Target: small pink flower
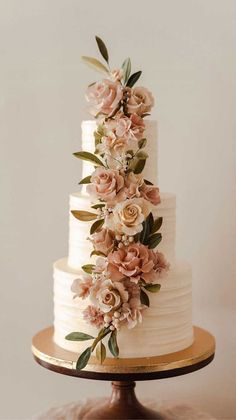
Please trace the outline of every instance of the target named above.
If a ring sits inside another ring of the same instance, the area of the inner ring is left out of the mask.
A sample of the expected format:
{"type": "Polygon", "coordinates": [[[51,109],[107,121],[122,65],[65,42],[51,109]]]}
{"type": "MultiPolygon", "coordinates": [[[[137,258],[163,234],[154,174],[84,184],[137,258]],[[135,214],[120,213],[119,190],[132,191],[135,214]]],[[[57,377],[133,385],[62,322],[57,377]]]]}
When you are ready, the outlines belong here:
{"type": "Polygon", "coordinates": [[[118,170],[112,169],[107,169],[99,167],[93,173],[91,177],[91,183],[87,187],[87,192],[93,196],[104,201],[108,203],[115,203],[124,199],[123,195],[119,193],[124,185],[124,177],[120,174],[118,170]]]}
{"type": "Polygon", "coordinates": [[[97,328],[101,327],[104,323],[104,316],[100,309],[92,305],[89,305],[83,312],[83,316],[86,321],[92,325],[96,326],[97,328]]]}
{"type": "Polygon", "coordinates": [[[145,113],[151,112],[150,111],[154,104],[154,99],[150,91],[143,87],[135,87],[131,89],[128,89],[127,94],[128,92],[128,97],[126,105],[126,111],[130,114],[134,114],[134,113],[140,116],[141,116],[145,113]]]}
{"type": "Polygon", "coordinates": [[[93,108],[92,113],[95,114],[102,113],[106,115],[110,115],[114,113],[117,108],[118,110],[119,104],[123,97],[123,89],[121,84],[118,80],[114,81],[107,79],[105,79],[96,83],[88,88],[86,94],[86,98],[93,108]]]}
{"type": "Polygon", "coordinates": [[[160,197],[159,188],[151,185],[147,185],[144,183],[143,183],[140,189],[140,195],[145,199],[155,205],[159,204],[161,201],[160,197]]]}
{"type": "Polygon", "coordinates": [[[119,281],[126,277],[130,278],[130,281],[137,284],[141,279],[148,283],[152,283],[156,281],[164,271],[167,271],[169,267],[162,253],[151,250],[145,245],[138,243],[134,243],[127,247],[123,247],[108,254],[108,264],[107,269],[114,281],[119,281]]]}
{"type": "Polygon", "coordinates": [[[122,308],[121,313],[120,321],[126,321],[128,329],[130,329],[134,328],[137,324],[142,322],[142,312],[145,308],[141,303],[139,298],[131,298],[128,303],[123,304],[122,308]]]}
{"type": "Polygon", "coordinates": [[[125,190],[127,198],[129,198],[140,197],[141,195],[140,190],[139,190],[143,183],[144,182],[142,176],[139,174],[134,174],[133,172],[129,172],[127,176],[125,178],[125,190]]]}
{"type": "Polygon", "coordinates": [[[114,240],[115,236],[113,232],[108,229],[104,228],[99,231],[95,232],[91,237],[91,240],[93,244],[95,251],[101,252],[105,255],[106,255],[110,252],[114,245],[114,240]]]}
{"type": "Polygon", "coordinates": [[[71,289],[72,292],[75,293],[74,298],[78,297],[84,299],[89,296],[90,290],[93,284],[92,276],[84,274],[80,276],[82,277],[81,278],[75,279],[72,284],[71,289]]]}

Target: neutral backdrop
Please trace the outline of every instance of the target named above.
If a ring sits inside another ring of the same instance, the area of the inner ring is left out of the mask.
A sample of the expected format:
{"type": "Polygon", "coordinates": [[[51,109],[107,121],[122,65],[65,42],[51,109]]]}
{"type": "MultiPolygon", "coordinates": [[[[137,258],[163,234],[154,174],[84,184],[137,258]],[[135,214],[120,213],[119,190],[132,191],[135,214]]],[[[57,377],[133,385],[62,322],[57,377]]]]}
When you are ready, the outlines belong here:
{"type": "Polygon", "coordinates": [[[182,377],[138,384],[137,394],[141,398],[152,397],[165,402],[186,402],[199,407],[220,419],[236,419],[235,391],[236,387],[235,345],[236,243],[236,121],[235,112],[236,90],[236,0],[163,0],[135,1],[23,0],[0,0],[0,76],[1,204],[1,318],[0,419],[25,419],[54,405],[88,397],[109,394],[109,384],[61,376],[39,367],[32,359],[30,349],[31,337],[39,330],[51,324],[53,319],[52,288],[52,262],[67,254],[68,228],[68,195],[77,189],[77,183],[80,177],[80,162],[71,155],[80,148],[80,125],[82,120],[88,118],[84,96],[85,87],[97,77],[93,70],[87,69],[80,59],[81,55],[97,55],[94,34],[101,36],[109,47],[112,64],[117,68],[126,56],[131,56],[134,70],[143,69],[142,83],[152,91],[156,98],[156,106],[152,116],[159,120],[159,177],[161,190],[175,192],[177,196],[177,253],[193,264],[194,322],[209,329],[216,336],[217,348],[215,361],[203,370],[182,377]]]}

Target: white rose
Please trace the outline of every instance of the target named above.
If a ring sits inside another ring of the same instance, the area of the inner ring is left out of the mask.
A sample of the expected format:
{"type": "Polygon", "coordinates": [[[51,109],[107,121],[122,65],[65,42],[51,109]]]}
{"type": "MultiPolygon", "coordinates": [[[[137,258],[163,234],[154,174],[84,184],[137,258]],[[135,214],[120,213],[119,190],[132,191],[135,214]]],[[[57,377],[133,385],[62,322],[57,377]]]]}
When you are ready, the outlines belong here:
{"type": "Polygon", "coordinates": [[[123,233],[132,236],[139,232],[143,230],[142,223],[148,215],[152,209],[152,205],[146,200],[142,198],[133,198],[117,204],[114,208],[112,214],[107,217],[106,222],[107,227],[119,233],[123,233]]]}

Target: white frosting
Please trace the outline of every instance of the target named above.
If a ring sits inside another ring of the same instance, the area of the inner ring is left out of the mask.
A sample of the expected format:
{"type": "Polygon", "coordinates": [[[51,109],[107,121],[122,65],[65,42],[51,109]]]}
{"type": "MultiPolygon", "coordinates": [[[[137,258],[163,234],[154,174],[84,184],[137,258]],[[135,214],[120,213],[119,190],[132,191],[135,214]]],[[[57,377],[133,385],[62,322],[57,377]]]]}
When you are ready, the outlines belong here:
{"type": "MultiPolygon", "coordinates": [[[[78,269],[83,265],[88,263],[91,260],[95,261],[95,257],[90,258],[90,254],[93,248],[91,243],[88,239],[90,227],[93,222],[88,222],[80,221],[73,216],[70,211],[69,222],[69,252],[68,263],[70,267],[78,269]]],[[[175,262],[175,241],[176,219],[176,198],[174,194],[166,193],[161,193],[161,203],[155,207],[153,211],[154,217],[161,216],[163,217],[163,223],[160,231],[162,234],[162,240],[157,249],[163,252],[169,262],[175,262]]],[[[89,196],[81,193],[75,193],[70,195],[70,210],[84,210],[91,211],[91,201],[89,196]]]]}
{"type": "MultiPolygon", "coordinates": [[[[126,358],[137,357],[147,357],[170,353],[183,349],[191,345],[193,341],[192,316],[191,277],[191,267],[186,263],[179,263],[172,266],[167,276],[160,281],[162,285],[160,292],[155,294],[149,293],[150,301],[150,308],[144,311],[143,316],[143,322],[139,324],[133,329],[121,328],[118,335],[118,342],[120,350],[120,357],[126,358]]],[[[83,300],[78,298],[73,299],[73,294],[70,289],[73,280],[78,277],[81,271],[73,270],[68,266],[66,257],[56,262],[54,266],[54,341],[60,346],[68,350],[79,353],[83,351],[88,345],[88,342],[74,342],[65,340],[65,336],[71,332],[76,331],[81,331],[96,336],[98,332],[96,328],[87,323],[83,318],[82,312],[90,302],[88,299],[83,300]]]]}
{"type": "MultiPolygon", "coordinates": [[[[158,154],[157,131],[157,122],[153,120],[145,120],[145,126],[146,126],[144,135],[147,139],[147,145],[145,149],[149,156],[147,162],[143,171],[143,178],[147,179],[157,185],[158,179],[158,154]]],[[[82,130],[82,150],[87,151],[94,153],[95,146],[94,139],[94,133],[97,125],[95,120],[87,120],[82,122],[81,126],[82,130]]],[[[92,163],[83,160],[82,171],[82,178],[90,175],[94,171],[94,167],[92,163]]]]}

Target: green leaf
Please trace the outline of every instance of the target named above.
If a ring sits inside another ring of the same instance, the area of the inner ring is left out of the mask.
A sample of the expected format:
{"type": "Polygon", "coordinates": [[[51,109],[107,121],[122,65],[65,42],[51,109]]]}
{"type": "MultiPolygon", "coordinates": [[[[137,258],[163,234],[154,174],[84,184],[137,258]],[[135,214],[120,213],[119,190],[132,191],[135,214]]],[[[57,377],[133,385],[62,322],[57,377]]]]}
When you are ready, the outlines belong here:
{"type": "Polygon", "coordinates": [[[94,337],[90,335],[86,334],[82,332],[73,332],[69,334],[65,337],[66,340],[75,341],[83,341],[87,340],[94,339],[94,337]]]}
{"type": "Polygon", "coordinates": [[[89,274],[92,274],[93,270],[94,270],[95,266],[94,264],[85,264],[87,265],[83,265],[81,268],[83,269],[83,271],[89,274]]]}
{"type": "Polygon", "coordinates": [[[148,307],[150,306],[150,303],[148,295],[144,292],[145,291],[141,289],[140,294],[140,300],[142,304],[148,307]]]}
{"type": "Polygon", "coordinates": [[[79,185],[86,184],[92,183],[91,182],[91,176],[92,175],[88,176],[82,179],[79,183],[79,185]]]}
{"type": "Polygon", "coordinates": [[[96,36],[95,37],[96,41],[100,52],[102,56],[108,64],[109,60],[109,57],[107,48],[105,44],[100,37],[96,36]]]}
{"type": "Polygon", "coordinates": [[[139,148],[141,149],[145,147],[147,143],[147,139],[145,138],[143,138],[139,140],[138,143],[139,148]]]}
{"type": "Polygon", "coordinates": [[[122,65],[123,75],[124,84],[126,84],[129,78],[131,71],[131,62],[130,58],[126,58],[122,65]]]}
{"type": "Polygon", "coordinates": [[[136,153],[136,157],[139,159],[146,160],[148,156],[148,155],[145,151],[141,150],[136,153]]]}
{"type": "Polygon", "coordinates": [[[99,204],[92,205],[91,208],[95,209],[102,208],[106,205],[102,203],[97,203],[99,204]]]}
{"type": "Polygon", "coordinates": [[[146,179],[144,179],[145,184],[148,185],[154,185],[152,182],[146,179]]]}
{"type": "Polygon", "coordinates": [[[143,118],[147,116],[150,116],[152,114],[148,113],[143,113],[142,115],[142,119],[143,118]]]}
{"type": "Polygon", "coordinates": [[[157,248],[155,247],[161,242],[162,238],[162,237],[161,233],[157,233],[153,234],[153,235],[149,237],[148,242],[148,247],[151,249],[157,248]]]}
{"type": "Polygon", "coordinates": [[[134,165],[133,172],[136,174],[140,174],[143,170],[145,166],[146,163],[146,159],[139,159],[134,165]]]}
{"type": "Polygon", "coordinates": [[[125,85],[131,88],[133,87],[136,82],[137,82],[140,77],[142,73],[142,71],[140,71],[133,73],[129,78],[127,84],[125,85]]]}
{"type": "Polygon", "coordinates": [[[90,254],[90,258],[91,257],[94,255],[99,256],[106,257],[106,255],[100,251],[93,250],[90,254]]]}
{"type": "Polygon", "coordinates": [[[91,212],[80,210],[71,210],[71,212],[75,218],[76,218],[81,221],[91,221],[97,218],[97,214],[91,212]]]}
{"type": "Polygon", "coordinates": [[[97,345],[96,350],[96,357],[98,361],[102,364],[104,361],[106,357],[106,348],[104,344],[103,344],[101,340],[100,343],[97,345]]]}
{"type": "Polygon", "coordinates": [[[152,213],[150,212],[148,216],[147,217],[146,221],[149,229],[149,233],[151,232],[154,224],[154,218],[152,213]]]}
{"type": "Polygon", "coordinates": [[[91,235],[101,228],[104,223],[104,219],[99,219],[95,221],[92,225],[90,229],[90,233],[91,235]]]}
{"type": "Polygon", "coordinates": [[[110,333],[110,329],[109,327],[105,327],[103,328],[99,331],[98,335],[95,339],[92,346],[92,351],[93,351],[99,342],[101,340],[107,335],[110,333]]]}
{"type": "Polygon", "coordinates": [[[95,58],[86,56],[82,56],[82,61],[90,67],[102,73],[108,74],[109,72],[108,68],[101,63],[100,61],[95,58]]]}
{"type": "Polygon", "coordinates": [[[110,351],[113,356],[117,358],[119,355],[119,348],[117,342],[117,330],[112,331],[112,332],[108,341],[108,346],[110,351]]]}
{"type": "Polygon", "coordinates": [[[76,369],[78,370],[82,370],[87,364],[91,355],[91,347],[88,347],[80,356],[77,361],[76,365],[76,369]]]}
{"type": "Polygon", "coordinates": [[[78,158],[83,160],[88,161],[96,165],[97,166],[104,166],[103,162],[95,155],[89,152],[84,151],[81,151],[73,153],[74,156],[78,158]]]}
{"type": "Polygon", "coordinates": [[[148,284],[144,286],[145,289],[150,292],[155,293],[160,291],[161,285],[159,284],[148,284]]]}
{"type": "Polygon", "coordinates": [[[158,217],[154,222],[153,226],[151,230],[151,233],[154,233],[158,231],[162,225],[163,219],[162,217],[158,217]]]}

